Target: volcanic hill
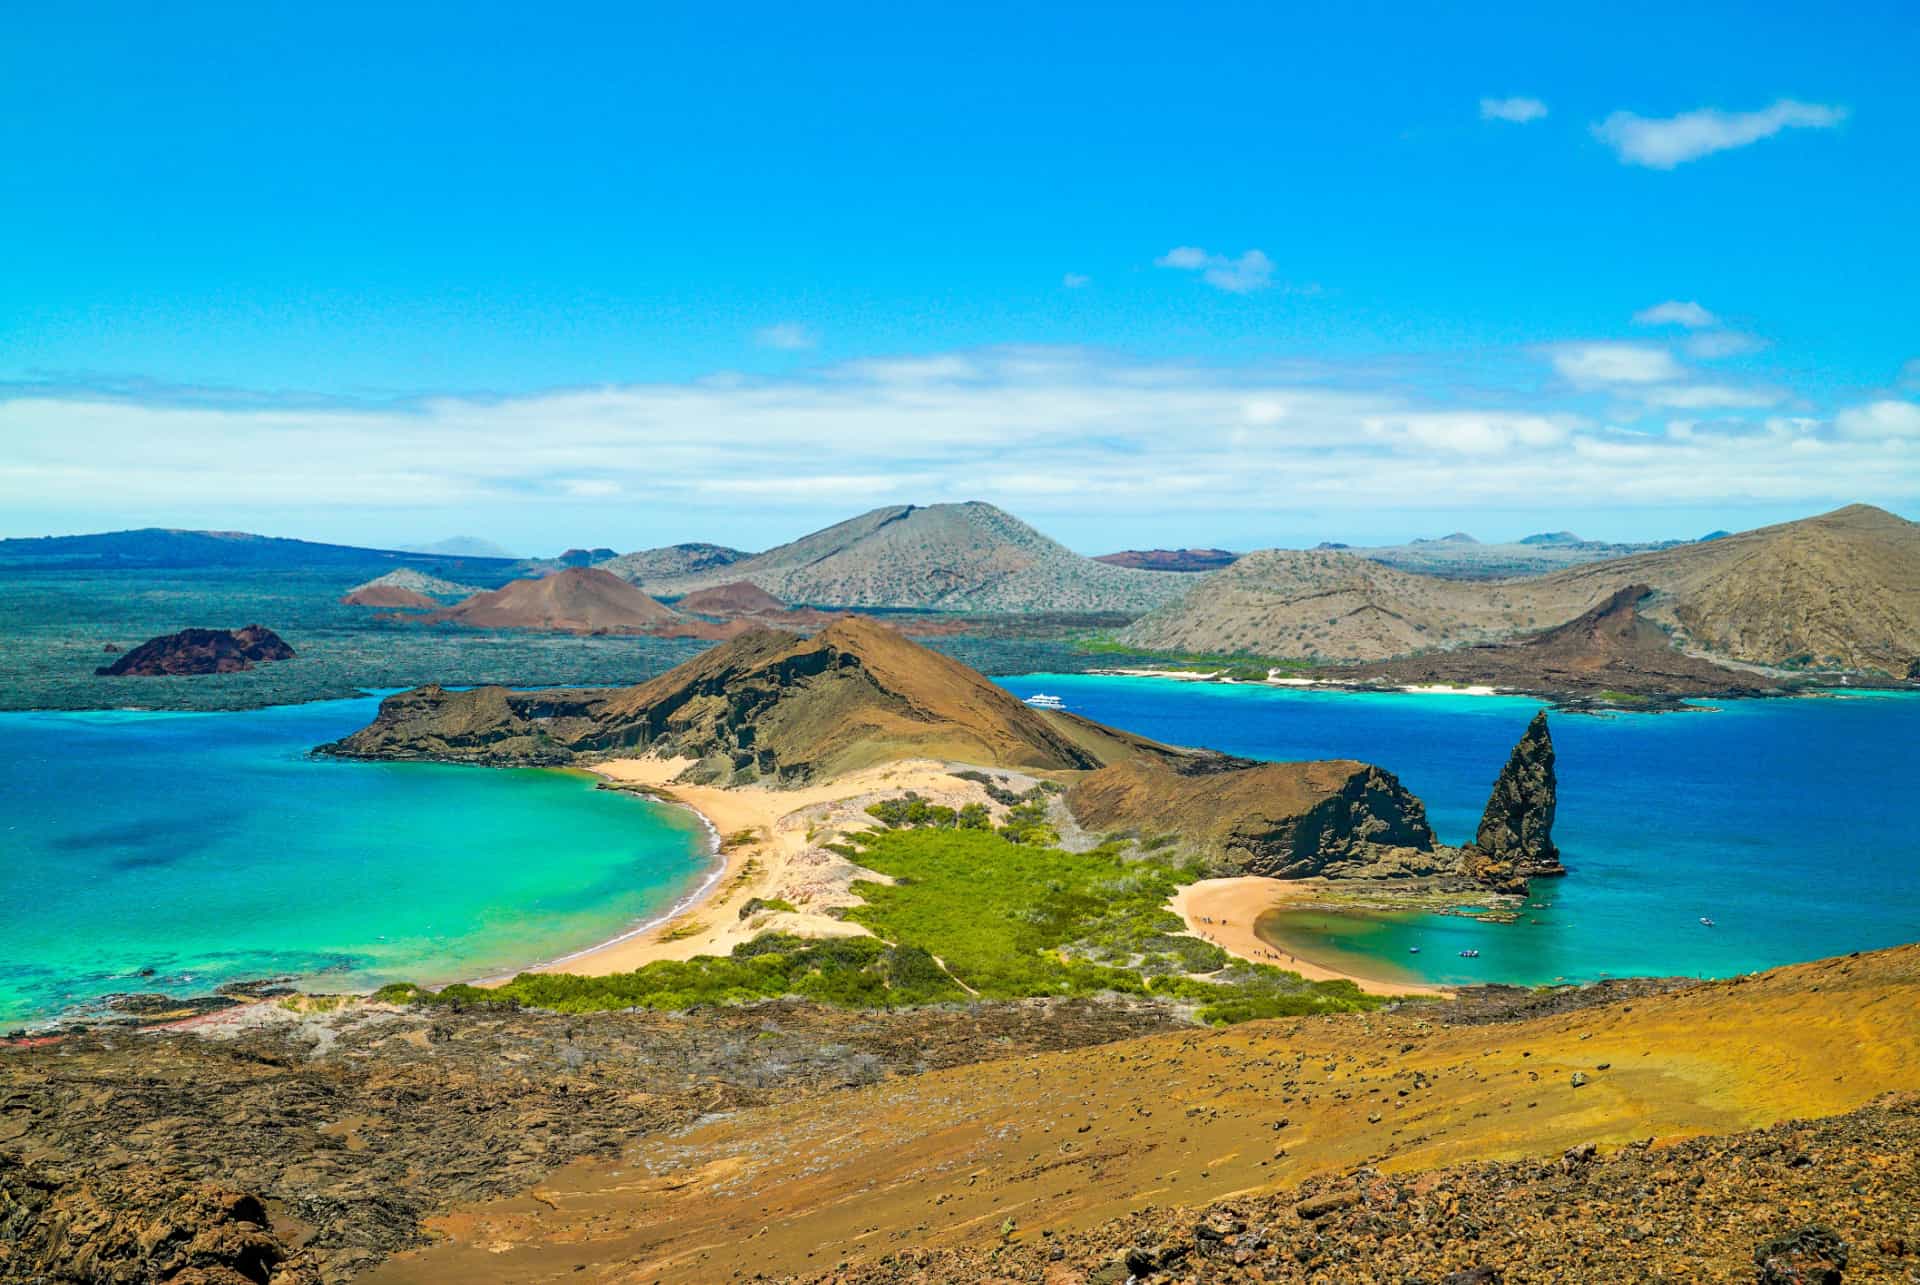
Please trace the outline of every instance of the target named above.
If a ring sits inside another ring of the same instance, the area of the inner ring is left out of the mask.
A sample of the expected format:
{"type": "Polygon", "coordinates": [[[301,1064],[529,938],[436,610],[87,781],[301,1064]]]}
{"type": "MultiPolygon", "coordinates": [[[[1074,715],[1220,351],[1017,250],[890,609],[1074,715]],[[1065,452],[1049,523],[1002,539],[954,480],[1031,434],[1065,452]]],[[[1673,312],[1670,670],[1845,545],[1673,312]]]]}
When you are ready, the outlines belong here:
{"type": "Polygon", "coordinates": [[[746,552],[713,544],[695,542],[638,551],[608,558],[594,565],[651,592],[672,592],[659,588],[661,584],[724,569],[751,556],[746,552]]]}
{"type": "Polygon", "coordinates": [[[678,611],[708,615],[729,616],[764,614],[785,612],[787,605],[751,582],[737,581],[688,593],[674,604],[678,611]]]}
{"type": "Polygon", "coordinates": [[[120,656],[113,664],[95,669],[99,676],[173,676],[250,671],[257,664],[294,658],[295,651],[269,628],[255,624],[236,630],[190,628],[171,635],[151,639],[120,656]]]}
{"type": "Polygon", "coordinates": [[[436,614],[431,620],[485,628],[530,629],[580,633],[615,633],[642,632],[678,621],[679,615],[620,578],[597,568],[572,568],[539,578],[515,580],[499,589],[480,593],[436,614]]]}
{"type": "Polygon", "coordinates": [[[979,502],[927,506],[901,505],[877,509],[782,546],[725,566],[644,580],[650,591],[671,596],[744,579],[789,603],[826,607],[909,608],[938,611],[1140,613],[1180,597],[1196,585],[1194,575],[1132,570],[1081,557],[998,508],[979,502]]]}
{"type": "Polygon", "coordinates": [[[455,692],[429,687],[387,698],[374,725],[326,748],[350,756],[561,764],[594,753],[650,751],[699,759],[697,779],[795,783],[904,757],[946,758],[978,765],[1037,770],[1088,769],[1152,743],[1075,718],[1036,711],[969,668],[876,622],[856,617],[838,620],[811,638],[769,629],[752,630],[636,687],[617,690],[512,692],[496,687],[455,692]]]}
{"type": "Polygon", "coordinates": [[[1135,569],[1186,572],[1211,572],[1232,564],[1240,555],[1226,550],[1210,548],[1127,550],[1096,556],[1093,561],[1135,569]]]}
{"type": "Polygon", "coordinates": [[[1195,585],[1192,594],[1130,625],[1120,639],[1153,650],[1369,661],[1499,640],[1572,622],[1632,585],[1650,588],[1635,610],[1695,650],[1742,663],[1903,673],[1920,651],[1920,526],[1871,506],[1854,505],[1818,517],[1571,568],[1536,578],[1473,582],[1409,574],[1348,552],[1270,550],[1254,553],[1195,585]]]}
{"type": "Polygon", "coordinates": [[[1640,584],[1624,587],[1568,623],[1505,642],[1480,644],[1366,664],[1316,670],[1325,677],[1404,686],[1481,685],[1575,697],[1596,697],[1605,694],[1672,697],[1733,694],[1752,695],[1779,690],[1780,684],[1753,672],[1728,668],[1678,650],[1666,632],[1640,614],[1639,605],[1654,593],[1649,586],[1640,584]]]}
{"type": "Polygon", "coordinates": [[[438,610],[450,600],[483,592],[475,586],[456,583],[412,568],[399,568],[352,587],[341,600],[344,605],[391,608],[438,610]]]}

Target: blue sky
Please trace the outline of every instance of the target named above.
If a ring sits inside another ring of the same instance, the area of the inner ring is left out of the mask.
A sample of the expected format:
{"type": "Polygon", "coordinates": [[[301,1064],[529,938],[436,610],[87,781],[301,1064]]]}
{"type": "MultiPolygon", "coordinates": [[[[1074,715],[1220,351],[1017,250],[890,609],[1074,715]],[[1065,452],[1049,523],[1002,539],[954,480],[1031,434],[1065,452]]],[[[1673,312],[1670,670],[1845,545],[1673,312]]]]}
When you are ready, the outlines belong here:
{"type": "Polygon", "coordinates": [[[529,551],[700,538],[758,546],[877,503],[987,497],[1087,550],[1142,544],[1393,540],[1462,526],[1490,538],[1563,525],[1602,536],[1695,534],[1870,499],[1911,514],[1920,506],[1920,253],[1920,21],[1911,6],[1465,6],[906,7],[407,6],[35,7],[9,17],[0,57],[0,535],[157,524],[232,526],[376,544],[472,531],[529,551]]]}

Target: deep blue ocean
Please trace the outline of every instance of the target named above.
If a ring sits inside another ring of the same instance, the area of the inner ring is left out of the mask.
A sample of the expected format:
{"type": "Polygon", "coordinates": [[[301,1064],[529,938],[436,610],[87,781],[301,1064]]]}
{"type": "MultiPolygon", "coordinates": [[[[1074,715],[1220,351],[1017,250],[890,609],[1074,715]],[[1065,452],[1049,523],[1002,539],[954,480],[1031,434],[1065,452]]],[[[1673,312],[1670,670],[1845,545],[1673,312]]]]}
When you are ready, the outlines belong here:
{"type": "MultiPolygon", "coordinates": [[[[0,1027],[57,1016],[117,991],[203,992],[222,981],[295,973],[313,987],[359,988],[399,979],[439,982],[502,973],[596,943],[661,913],[697,886],[710,869],[703,830],[689,813],[598,790],[582,774],[315,760],[307,750],[365,724],[378,704],[371,698],[219,714],[0,713],[0,1027]]],[[[1438,915],[1375,917],[1294,912],[1269,926],[1304,957],[1441,981],[1543,982],[1641,973],[1719,975],[1920,939],[1920,696],[1865,694],[1728,703],[1697,713],[1552,717],[1561,784],[1557,836],[1571,875],[1535,884],[1540,906],[1509,926],[1438,915]]],[[[1004,681],[1016,694],[1059,693],[1074,712],[1164,740],[1266,758],[1358,757],[1393,771],[1424,800],[1443,841],[1470,840],[1489,787],[1538,704],[1521,698],[1355,694],[1088,675],[1036,675],[1004,681]]]]}
{"type": "Polygon", "coordinates": [[[711,867],[705,831],[693,813],[594,788],[585,774],[413,764],[353,763],[311,758],[307,751],[370,722],[379,702],[370,697],[232,713],[0,713],[0,1028],[80,1010],[112,992],[205,993],[221,982],[295,973],[312,988],[359,989],[394,980],[453,981],[510,971],[611,938],[693,891],[711,867]]]}
{"type": "MultiPolygon", "coordinates": [[[[1559,803],[1555,834],[1570,875],[1534,883],[1535,899],[1551,904],[1508,926],[1440,915],[1372,918],[1306,912],[1282,917],[1276,927],[1299,955],[1336,965],[1363,957],[1428,981],[1539,983],[1638,974],[1723,976],[1796,961],[1920,940],[1920,694],[1859,694],[1721,703],[1695,713],[1549,716],[1558,759],[1559,803]]],[[[1016,694],[1057,693],[1078,714],[1166,741],[1270,759],[1351,757],[1384,766],[1421,797],[1443,842],[1470,842],[1491,785],[1539,703],[1525,698],[1351,693],[1096,675],[1034,675],[1004,681],[1016,694]]]]}

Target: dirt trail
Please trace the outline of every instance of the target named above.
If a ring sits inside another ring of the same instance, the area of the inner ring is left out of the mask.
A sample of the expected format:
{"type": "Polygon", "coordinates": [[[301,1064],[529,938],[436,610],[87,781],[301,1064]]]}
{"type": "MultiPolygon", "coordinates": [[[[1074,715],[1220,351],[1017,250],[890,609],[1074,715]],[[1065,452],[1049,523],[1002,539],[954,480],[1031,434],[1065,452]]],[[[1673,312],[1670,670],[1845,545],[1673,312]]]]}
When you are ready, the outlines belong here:
{"type": "Polygon", "coordinates": [[[1920,1078],[1920,947],[1906,947],[1495,1027],[1446,1025],[1416,1007],[1391,1014],[1284,1020],[1006,1060],[882,1083],[710,1120],[677,1137],[644,1141],[621,1164],[585,1163],[557,1171],[527,1196],[466,1208],[432,1222],[443,1243],[390,1261],[371,1281],[704,1281],[827,1270],[904,1248],[973,1245],[1089,1226],[1147,1205],[1193,1205],[1371,1164],[1389,1172],[1561,1152],[1572,1145],[1723,1132],[1851,1110],[1920,1078]]]}

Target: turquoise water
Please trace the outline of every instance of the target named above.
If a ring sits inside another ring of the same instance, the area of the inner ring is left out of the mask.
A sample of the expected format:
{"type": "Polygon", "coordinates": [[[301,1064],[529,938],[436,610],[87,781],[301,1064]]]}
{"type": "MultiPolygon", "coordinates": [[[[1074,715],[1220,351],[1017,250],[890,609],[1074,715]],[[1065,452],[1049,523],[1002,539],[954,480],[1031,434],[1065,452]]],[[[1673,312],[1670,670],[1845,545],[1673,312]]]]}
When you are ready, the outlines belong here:
{"type": "Polygon", "coordinates": [[[610,938],[692,892],[710,868],[705,832],[691,812],[594,789],[584,775],[416,764],[347,763],[307,757],[309,748],[366,725],[378,705],[370,698],[218,714],[0,713],[0,1028],[65,1013],[118,990],[202,994],[223,981],[298,973],[317,987],[359,988],[393,980],[450,981],[508,971],[610,938]]]}
{"type": "MultiPolygon", "coordinates": [[[[1536,898],[1552,904],[1509,926],[1427,914],[1372,922],[1346,917],[1289,916],[1285,935],[1307,959],[1370,956],[1427,981],[1535,983],[1628,974],[1725,975],[1920,938],[1920,694],[1864,694],[1722,703],[1709,712],[1551,717],[1559,771],[1558,839],[1570,876],[1534,883],[1536,898]]],[[[1164,740],[1270,759],[1353,757],[1387,767],[1422,798],[1443,842],[1469,842],[1493,780],[1538,703],[1524,698],[1340,693],[1090,675],[1035,675],[1005,681],[1016,694],[1057,693],[1077,713],[1164,740]]]]}

